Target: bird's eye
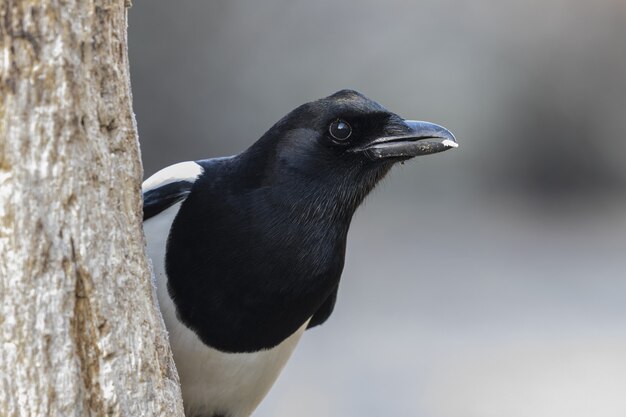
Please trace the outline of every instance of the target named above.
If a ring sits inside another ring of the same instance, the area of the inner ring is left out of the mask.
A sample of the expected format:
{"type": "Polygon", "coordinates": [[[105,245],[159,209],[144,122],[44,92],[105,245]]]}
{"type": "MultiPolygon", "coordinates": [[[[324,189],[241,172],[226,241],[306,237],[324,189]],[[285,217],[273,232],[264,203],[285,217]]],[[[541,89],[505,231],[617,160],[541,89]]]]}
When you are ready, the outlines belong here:
{"type": "Polygon", "coordinates": [[[349,124],[343,120],[339,119],[331,123],[329,127],[329,133],[334,139],[339,141],[343,141],[347,139],[351,136],[352,130],[349,124]]]}

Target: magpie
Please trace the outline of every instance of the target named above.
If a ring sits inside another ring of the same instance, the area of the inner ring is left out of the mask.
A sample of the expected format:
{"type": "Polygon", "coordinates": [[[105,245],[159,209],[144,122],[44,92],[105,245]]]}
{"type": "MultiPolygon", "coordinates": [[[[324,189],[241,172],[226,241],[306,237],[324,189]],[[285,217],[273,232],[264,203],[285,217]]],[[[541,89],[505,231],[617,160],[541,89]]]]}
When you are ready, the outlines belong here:
{"type": "Polygon", "coordinates": [[[143,215],[148,254],[152,261],[159,304],[164,318],[181,384],[186,415],[190,417],[248,417],[270,389],[305,330],[323,324],[333,312],[345,255],[347,234],[353,214],[365,197],[396,163],[418,156],[441,152],[458,146],[452,133],[440,126],[426,122],[405,120],[356,91],[342,90],[332,95],[297,107],[274,125],[255,143],[238,155],[176,164],[159,171],[143,183],[143,215]]]}

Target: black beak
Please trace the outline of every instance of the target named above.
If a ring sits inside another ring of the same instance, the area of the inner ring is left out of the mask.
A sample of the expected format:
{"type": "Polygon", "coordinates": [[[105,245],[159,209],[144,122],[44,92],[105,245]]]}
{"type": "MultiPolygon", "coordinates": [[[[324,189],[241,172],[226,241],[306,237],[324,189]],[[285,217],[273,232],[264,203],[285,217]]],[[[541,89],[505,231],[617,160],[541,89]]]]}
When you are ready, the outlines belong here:
{"type": "Polygon", "coordinates": [[[372,160],[389,159],[397,159],[406,160],[421,155],[426,155],[441,152],[450,149],[458,147],[455,137],[450,131],[443,127],[429,122],[405,120],[404,122],[409,129],[408,133],[399,135],[377,138],[366,145],[355,150],[363,152],[372,160]]]}

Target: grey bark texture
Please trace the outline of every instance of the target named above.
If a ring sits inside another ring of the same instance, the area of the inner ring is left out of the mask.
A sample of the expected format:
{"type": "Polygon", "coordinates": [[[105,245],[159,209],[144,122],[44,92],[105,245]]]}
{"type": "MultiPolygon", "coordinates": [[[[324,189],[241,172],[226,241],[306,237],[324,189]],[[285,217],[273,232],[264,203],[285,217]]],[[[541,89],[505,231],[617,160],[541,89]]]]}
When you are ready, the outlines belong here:
{"type": "Polygon", "coordinates": [[[0,0],[0,417],[35,416],[183,416],[179,384],[150,277],[142,229],[140,186],[142,172],[129,81],[126,30],[127,6],[124,0],[0,0]]]}

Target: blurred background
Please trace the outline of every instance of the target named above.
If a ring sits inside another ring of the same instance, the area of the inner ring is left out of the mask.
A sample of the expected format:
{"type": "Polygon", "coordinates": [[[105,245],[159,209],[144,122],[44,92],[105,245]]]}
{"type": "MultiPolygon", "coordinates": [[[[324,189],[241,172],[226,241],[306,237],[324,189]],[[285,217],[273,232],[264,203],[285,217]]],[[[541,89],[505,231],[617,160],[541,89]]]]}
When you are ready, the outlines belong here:
{"type": "Polygon", "coordinates": [[[133,91],[146,177],[174,162],[240,153],[293,107],[343,88],[355,88],[402,116],[441,123],[457,134],[459,149],[415,160],[395,169],[356,213],[349,238],[347,259],[336,310],[326,325],[307,332],[279,381],[254,416],[259,417],[362,417],[387,416],[452,417],[626,416],[626,3],[622,0],[472,0],[388,1],[308,0],[155,0],[135,1],[130,13],[130,48],[133,91]]]}

